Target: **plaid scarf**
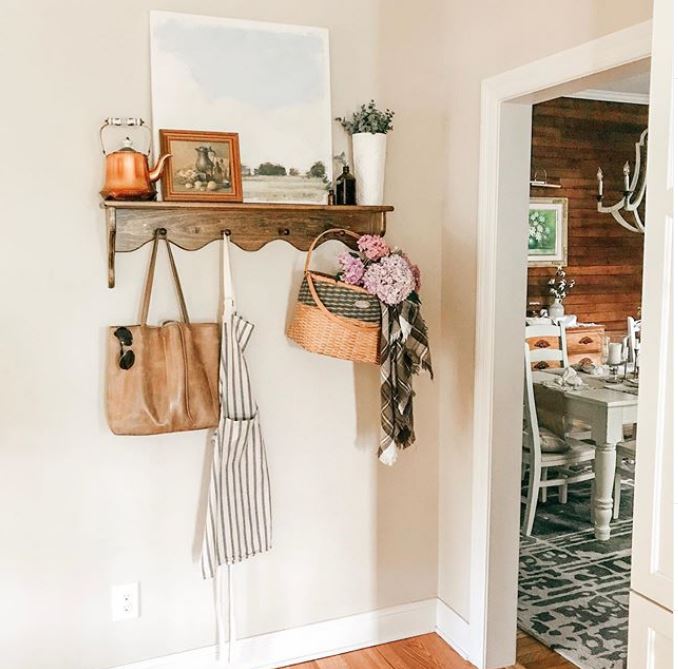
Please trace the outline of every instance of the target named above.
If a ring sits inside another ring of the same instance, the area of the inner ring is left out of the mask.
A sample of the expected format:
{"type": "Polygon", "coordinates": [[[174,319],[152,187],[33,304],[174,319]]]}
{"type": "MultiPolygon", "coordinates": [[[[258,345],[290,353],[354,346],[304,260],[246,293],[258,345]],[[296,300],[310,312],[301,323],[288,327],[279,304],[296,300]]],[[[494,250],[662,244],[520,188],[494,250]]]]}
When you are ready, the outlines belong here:
{"type": "Polygon", "coordinates": [[[412,387],[412,376],[426,370],[433,379],[433,372],[428,341],[427,328],[421,313],[420,302],[408,299],[396,306],[389,306],[382,304],[382,322],[380,356],[381,362],[381,437],[379,451],[379,459],[386,464],[393,465],[397,458],[397,449],[403,449],[415,442],[413,410],[414,391],[412,387]]]}

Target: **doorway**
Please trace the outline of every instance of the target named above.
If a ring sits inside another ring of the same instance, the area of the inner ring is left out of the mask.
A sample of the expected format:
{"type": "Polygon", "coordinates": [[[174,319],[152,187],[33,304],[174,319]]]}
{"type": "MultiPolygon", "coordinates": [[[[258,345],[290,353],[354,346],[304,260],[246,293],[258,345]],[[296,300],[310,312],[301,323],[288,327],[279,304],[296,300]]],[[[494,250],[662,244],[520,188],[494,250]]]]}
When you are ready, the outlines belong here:
{"type": "MultiPolygon", "coordinates": [[[[533,105],[525,334],[527,363],[516,385],[524,382],[532,400],[527,402],[523,438],[522,516],[518,584],[518,628],[569,660],[567,667],[623,669],[627,655],[637,416],[644,234],[623,227],[612,215],[598,209],[623,199],[625,161],[633,175],[635,152],[648,128],[649,64],[646,72],[608,81],[600,87],[533,105]],[[585,423],[592,401],[599,433],[609,434],[617,420],[622,422],[614,469],[595,471],[596,450],[607,447],[606,441],[595,444],[592,425],[585,423]],[[612,518],[604,524],[592,516],[594,482],[608,476],[613,500],[612,518]],[[600,167],[605,175],[602,200],[599,206],[596,173],[600,167]]],[[[641,175],[635,186],[640,221],[646,220],[641,175]]],[[[640,147],[639,175],[645,174],[646,156],[640,147]]]]}
{"type": "Polygon", "coordinates": [[[651,26],[648,22],[484,81],[482,93],[481,163],[479,206],[478,306],[477,315],[473,504],[478,520],[474,522],[472,548],[473,557],[471,626],[476,630],[471,656],[480,668],[507,666],[515,661],[516,636],[515,621],[519,543],[520,450],[514,447],[521,435],[522,393],[516,391],[515,379],[520,377],[524,356],[524,288],[527,277],[525,246],[525,217],[529,196],[531,115],[532,105],[586,88],[595,88],[607,79],[632,75],[645,68],[651,53],[651,26]]]}

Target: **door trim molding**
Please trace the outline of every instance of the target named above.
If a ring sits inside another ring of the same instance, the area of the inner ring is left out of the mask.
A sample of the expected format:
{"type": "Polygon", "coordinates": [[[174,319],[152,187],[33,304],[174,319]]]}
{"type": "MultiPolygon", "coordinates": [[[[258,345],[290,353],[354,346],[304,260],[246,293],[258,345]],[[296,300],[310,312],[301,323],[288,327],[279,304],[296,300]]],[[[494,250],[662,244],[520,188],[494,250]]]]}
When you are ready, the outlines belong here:
{"type": "MultiPolygon", "coordinates": [[[[503,254],[511,250],[497,244],[500,230],[499,219],[503,198],[517,196],[503,181],[511,177],[499,166],[508,158],[499,150],[508,133],[501,133],[502,119],[511,107],[528,107],[537,102],[572,93],[586,86],[585,79],[651,57],[652,21],[647,21],[484,80],[481,86],[481,109],[477,270],[477,305],[476,318],[472,506],[474,513],[472,528],[470,590],[472,594],[470,618],[471,636],[469,651],[470,660],[480,669],[508,666],[515,662],[515,634],[509,634],[509,624],[515,631],[516,586],[518,537],[499,527],[499,518],[509,530],[519,523],[519,450],[507,457],[512,458],[509,475],[515,470],[514,492],[497,500],[497,483],[500,477],[491,474],[502,454],[498,443],[508,435],[498,435],[492,427],[503,408],[495,405],[495,388],[516,383],[504,354],[519,354],[523,342],[497,337],[498,327],[505,332],[506,324],[497,320],[498,307],[516,285],[510,281],[498,281],[498,266],[509,261],[503,254]],[[492,522],[493,507],[497,513],[497,522],[492,522]]],[[[521,224],[502,215],[502,226],[515,225],[512,229],[520,234],[521,224]]],[[[519,416],[515,416],[515,433],[507,436],[520,440],[519,416]]],[[[516,141],[511,141],[512,150],[518,150],[516,141]]],[[[527,183],[529,175],[520,175],[527,183]]]]}
{"type": "Polygon", "coordinates": [[[653,103],[649,110],[648,176],[645,215],[647,222],[644,243],[644,257],[642,303],[642,327],[643,349],[641,360],[643,382],[639,390],[639,422],[637,434],[636,489],[643,492],[634,496],[633,546],[631,572],[631,589],[672,611],[673,607],[673,585],[672,528],[673,524],[672,479],[675,419],[672,404],[675,399],[675,356],[672,339],[675,334],[675,267],[677,246],[674,228],[674,191],[673,158],[675,131],[672,104],[672,90],[675,86],[673,66],[673,0],[656,0],[654,4],[655,22],[653,36],[654,53],[652,61],[651,92],[653,103]]]}
{"type": "Polygon", "coordinates": [[[649,94],[645,93],[629,93],[599,89],[589,89],[580,92],[571,94],[567,97],[579,99],[592,100],[630,104],[636,104],[649,105],[649,94]]]}

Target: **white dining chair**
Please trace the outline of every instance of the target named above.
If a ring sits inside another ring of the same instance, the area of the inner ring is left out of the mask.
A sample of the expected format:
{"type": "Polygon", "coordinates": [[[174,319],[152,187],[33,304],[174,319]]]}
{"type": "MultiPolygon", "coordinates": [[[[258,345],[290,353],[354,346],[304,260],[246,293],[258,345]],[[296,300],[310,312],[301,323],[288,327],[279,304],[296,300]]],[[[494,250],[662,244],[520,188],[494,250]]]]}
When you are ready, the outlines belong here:
{"type": "Polygon", "coordinates": [[[532,359],[529,345],[525,342],[524,369],[524,422],[522,452],[523,473],[528,472],[528,482],[527,495],[521,499],[526,505],[522,529],[523,534],[530,536],[533,528],[537,505],[541,492],[543,502],[548,488],[559,487],[559,498],[561,503],[567,503],[567,484],[594,479],[593,468],[581,468],[581,466],[593,462],[595,458],[595,450],[593,446],[577,439],[558,434],[539,425],[532,376],[532,359]],[[549,480],[549,470],[555,470],[557,477],[549,480]],[[575,471],[574,466],[579,466],[575,471]]]}
{"type": "Polygon", "coordinates": [[[617,445],[616,454],[616,465],[613,496],[613,518],[618,520],[620,512],[621,492],[621,484],[622,474],[626,474],[633,478],[635,474],[636,444],[636,440],[628,440],[617,445]]]}
{"type": "MultiPolygon", "coordinates": [[[[558,367],[565,368],[569,367],[566,328],[562,323],[557,325],[548,324],[542,325],[528,325],[525,329],[525,337],[530,347],[530,357],[531,365],[536,369],[548,369],[553,367],[550,363],[554,362],[558,363],[558,367]],[[558,344],[554,347],[554,339],[558,344]]],[[[566,432],[567,436],[581,440],[591,438],[590,426],[579,421],[569,421],[566,432]]]]}
{"type": "Polygon", "coordinates": [[[566,327],[562,324],[557,325],[528,325],[525,329],[525,338],[530,345],[530,361],[536,369],[544,369],[554,366],[548,363],[557,362],[557,367],[568,368],[569,364],[567,349],[566,327]],[[557,346],[552,345],[555,338],[557,346]]]}

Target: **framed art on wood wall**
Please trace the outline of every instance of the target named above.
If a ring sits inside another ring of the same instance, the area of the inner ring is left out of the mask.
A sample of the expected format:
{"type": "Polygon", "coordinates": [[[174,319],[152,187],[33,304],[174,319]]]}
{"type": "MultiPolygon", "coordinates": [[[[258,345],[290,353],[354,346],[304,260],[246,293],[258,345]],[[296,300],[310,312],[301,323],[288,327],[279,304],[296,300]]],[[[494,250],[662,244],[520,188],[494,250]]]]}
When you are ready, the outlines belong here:
{"type": "Polygon", "coordinates": [[[528,265],[534,267],[543,267],[567,265],[568,198],[530,198],[529,210],[528,255],[528,265]]]}
{"type": "Polygon", "coordinates": [[[162,178],[162,193],[164,201],[191,201],[242,202],[242,188],[238,133],[174,130],[160,130],[160,145],[162,154],[170,154],[168,166],[162,178]]]}

